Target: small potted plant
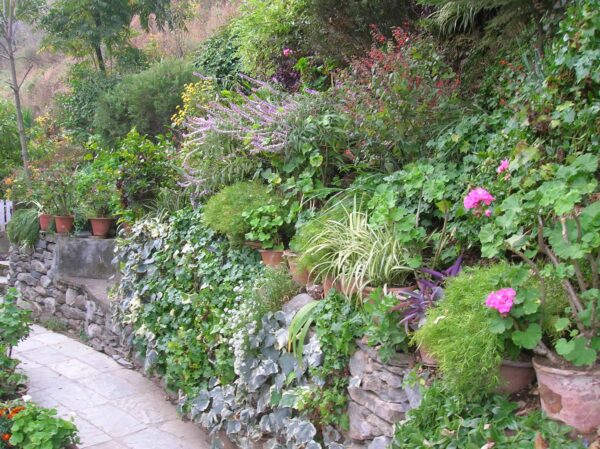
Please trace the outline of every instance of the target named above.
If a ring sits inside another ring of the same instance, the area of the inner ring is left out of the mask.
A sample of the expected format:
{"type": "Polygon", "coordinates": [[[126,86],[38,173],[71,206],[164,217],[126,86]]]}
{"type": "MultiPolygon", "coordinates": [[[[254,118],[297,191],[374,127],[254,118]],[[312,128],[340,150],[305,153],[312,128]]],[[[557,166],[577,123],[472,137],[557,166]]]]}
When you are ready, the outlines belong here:
{"type": "Polygon", "coordinates": [[[114,179],[111,175],[110,169],[97,160],[78,171],[76,175],[76,189],[79,203],[90,222],[93,236],[99,238],[107,238],[114,221],[113,215],[119,204],[119,199],[114,179]]]}
{"type": "Polygon", "coordinates": [[[246,239],[252,241],[260,242],[261,248],[259,251],[264,264],[273,267],[279,266],[283,261],[284,246],[282,240],[281,231],[285,224],[285,212],[281,206],[273,204],[269,204],[244,212],[243,217],[250,230],[246,235],[246,239]]]}

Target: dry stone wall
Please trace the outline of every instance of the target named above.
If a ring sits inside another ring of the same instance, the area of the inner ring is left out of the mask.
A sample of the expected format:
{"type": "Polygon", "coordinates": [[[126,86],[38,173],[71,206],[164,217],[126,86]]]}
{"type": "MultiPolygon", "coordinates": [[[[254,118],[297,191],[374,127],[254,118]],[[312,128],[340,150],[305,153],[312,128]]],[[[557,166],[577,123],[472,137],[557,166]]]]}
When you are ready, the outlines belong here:
{"type": "Polygon", "coordinates": [[[393,436],[394,424],[405,419],[406,412],[420,404],[421,398],[419,387],[411,383],[409,377],[415,362],[413,354],[398,354],[385,363],[380,358],[376,349],[369,346],[362,341],[357,341],[358,349],[350,359],[349,368],[351,376],[350,383],[348,390],[350,398],[349,405],[349,420],[350,424],[348,436],[355,441],[355,447],[366,447],[370,449],[383,449],[389,445],[393,436]]]}
{"type": "Polygon", "coordinates": [[[59,322],[68,329],[77,333],[98,351],[104,352],[125,363],[125,351],[119,326],[113,321],[107,291],[109,281],[105,279],[92,279],[61,276],[60,272],[54,270],[57,239],[66,238],[50,234],[42,234],[34,248],[11,246],[9,258],[9,286],[17,288],[21,294],[19,301],[21,307],[31,310],[38,320],[59,322]]]}

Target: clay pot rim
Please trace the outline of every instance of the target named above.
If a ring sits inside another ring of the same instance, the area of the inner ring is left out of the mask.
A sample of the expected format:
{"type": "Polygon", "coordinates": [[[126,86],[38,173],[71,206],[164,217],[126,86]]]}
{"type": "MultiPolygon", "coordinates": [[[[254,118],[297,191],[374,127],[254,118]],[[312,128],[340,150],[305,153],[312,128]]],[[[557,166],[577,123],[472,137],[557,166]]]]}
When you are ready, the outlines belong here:
{"type": "Polygon", "coordinates": [[[529,361],[516,361],[508,359],[503,359],[501,365],[504,366],[512,367],[517,368],[533,368],[533,364],[531,360],[529,361]]]}
{"type": "Polygon", "coordinates": [[[73,219],[76,218],[72,215],[54,215],[55,218],[62,219],[73,219]]]}
{"type": "Polygon", "coordinates": [[[291,250],[288,249],[283,251],[283,255],[288,258],[292,258],[299,257],[300,255],[300,254],[291,250]]]}
{"type": "Polygon", "coordinates": [[[38,217],[54,217],[54,215],[45,213],[42,213],[38,214],[38,217]]]}
{"type": "Polygon", "coordinates": [[[579,367],[572,365],[564,366],[560,366],[553,365],[546,357],[535,357],[532,359],[535,370],[540,370],[550,374],[554,374],[562,376],[579,376],[583,377],[594,376],[600,376],[600,366],[597,362],[593,367],[579,367]]]}
{"type": "Polygon", "coordinates": [[[89,220],[104,221],[114,221],[114,218],[106,217],[90,217],[89,220]]]}
{"type": "Polygon", "coordinates": [[[284,250],[266,249],[259,249],[258,251],[261,253],[284,253],[284,250]]]}

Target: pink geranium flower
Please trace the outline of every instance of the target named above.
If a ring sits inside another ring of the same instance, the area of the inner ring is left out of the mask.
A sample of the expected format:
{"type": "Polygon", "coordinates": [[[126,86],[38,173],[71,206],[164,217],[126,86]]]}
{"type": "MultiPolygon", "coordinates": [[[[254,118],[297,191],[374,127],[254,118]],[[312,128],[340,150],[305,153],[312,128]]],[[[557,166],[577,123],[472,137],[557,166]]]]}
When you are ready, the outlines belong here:
{"type": "Polygon", "coordinates": [[[486,217],[490,217],[492,215],[492,211],[491,209],[487,209],[484,214],[486,217]]]}
{"type": "Polygon", "coordinates": [[[500,290],[491,292],[488,296],[485,302],[486,306],[495,309],[500,313],[504,315],[508,314],[513,306],[516,295],[516,291],[511,288],[505,288],[500,290]]]}
{"type": "Polygon", "coordinates": [[[470,191],[467,195],[464,200],[464,205],[465,209],[474,209],[484,204],[484,205],[489,206],[493,202],[495,198],[486,190],[482,188],[478,187],[470,191]]]}
{"type": "Polygon", "coordinates": [[[294,53],[292,49],[288,48],[284,48],[283,51],[283,55],[284,57],[288,57],[292,55],[294,53]]]}
{"type": "Polygon", "coordinates": [[[502,173],[507,170],[508,170],[510,163],[511,162],[507,159],[503,159],[505,160],[502,160],[500,165],[497,168],[497,172],[498,174],[502,173]]]}

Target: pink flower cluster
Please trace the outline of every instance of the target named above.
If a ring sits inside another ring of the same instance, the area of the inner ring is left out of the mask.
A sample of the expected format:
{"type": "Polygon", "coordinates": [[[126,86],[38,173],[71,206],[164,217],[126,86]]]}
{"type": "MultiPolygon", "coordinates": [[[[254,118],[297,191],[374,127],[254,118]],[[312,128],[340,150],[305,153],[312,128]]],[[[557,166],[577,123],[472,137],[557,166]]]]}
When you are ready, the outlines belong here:
{"type": "Polygon", "coordinates": [[[503,159],[505,160],[502,160],[500,165],[497,168],[497,173],[500,174],[509,169],[510,161],[507,159],[503,159]]]}
{"type": "Polygon", "coordinates": [[[290,57],[294,53],[292,49],[288,48],[284,48],[282,54],[283,52],[283,56],[287,58],[288,57],[290,57]]]}
{"type": "Polygon", "coordinates": [[[513,306],[516,295],[516,291],[511,288],[505,288],[500,290],[492,292],[489,294],[485,302],[486,306],[497,310],[503,315],[508,314],[513,306]]]}
{"type": "Polygon", "coordinates": [[[482,188],[478,187],[470,191],[467,195],[464,200],[464,205],[465,209],[473,209],[477,208],[482,205],[489,206],[495,199],[488,191],[482,188]]]}

